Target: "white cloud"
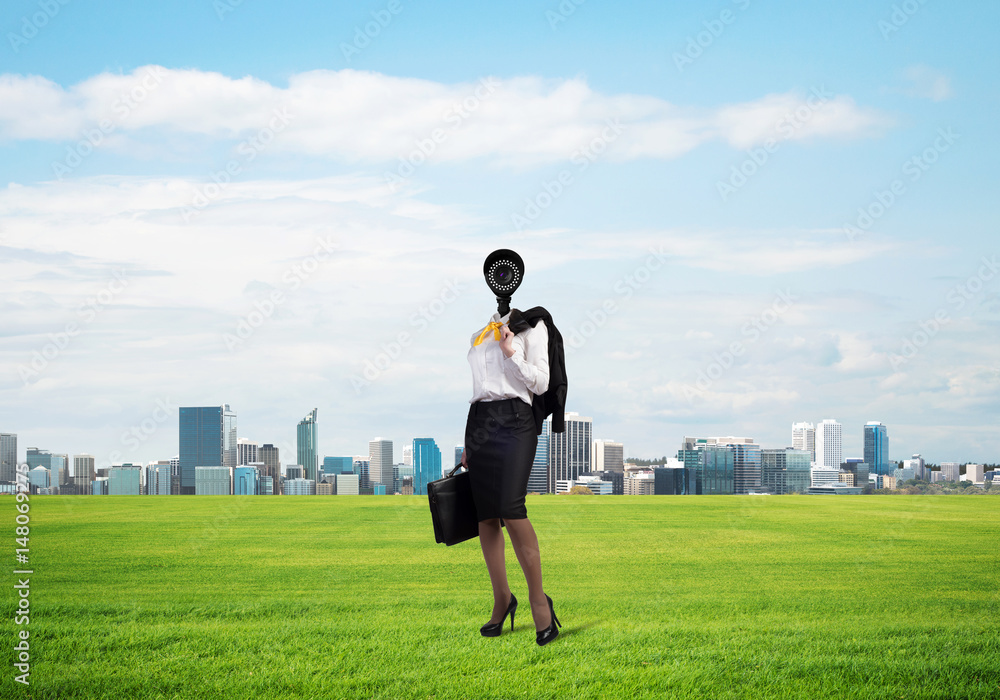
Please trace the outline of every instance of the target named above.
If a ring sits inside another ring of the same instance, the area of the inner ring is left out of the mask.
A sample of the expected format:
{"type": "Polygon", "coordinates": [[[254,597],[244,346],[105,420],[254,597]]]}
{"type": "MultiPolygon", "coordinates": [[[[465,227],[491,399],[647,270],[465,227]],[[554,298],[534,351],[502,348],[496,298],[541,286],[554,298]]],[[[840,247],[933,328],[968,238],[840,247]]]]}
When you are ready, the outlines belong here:
{"type": "Polygon", "coordinates": [[[950,78],[943,72],[922,64],[909,66],[904,73],[906,79],[911,83],[911,87],[901,91],[908,96],[929,99],[935,102],[939,102],[948,99],[953,96],[950,78]]]}
{"type": "Polygon", "coordinates": [[[0,138],[76,141],[106,124],[102,145],[131,150],[178,137],[244,140],[273,130],[280,133],[269,149],[352,162],[394,163],[413,154],[440,162],[486,158],[496,162],[520,165],[569,160],[579,150],[595,142],[611,159],[676,158],[706,141],[723,140],[741,149],[773,137],[795,139],[870,135],[890,122],[875,109],[859,107],[848,95],[823,95],[822,100],[795,91],[717,108],[679,107],[656,97],[629,94],[605,95],[593,91],[583,79],[547,80],[538,77],[486,78],[473,83],[451,84],[351,70],[317,70],[292,75],[284,88],[250,76],[236,79],[212,72],[146,66],[127,74],[101,73],[67,89],[39,76],[0,75],[0,138]]]}

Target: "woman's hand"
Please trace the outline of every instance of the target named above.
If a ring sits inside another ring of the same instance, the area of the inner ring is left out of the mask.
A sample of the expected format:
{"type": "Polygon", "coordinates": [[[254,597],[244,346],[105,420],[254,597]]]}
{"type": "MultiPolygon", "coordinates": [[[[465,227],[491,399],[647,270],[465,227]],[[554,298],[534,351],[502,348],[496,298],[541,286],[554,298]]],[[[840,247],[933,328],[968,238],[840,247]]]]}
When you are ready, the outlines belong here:
{"type": "Polygon", "coordinates": [[[500,331],[501,335],[500,344],[501,349],[508,358],[513,356],[514,352],[512,341],[515,335],[506,324],[501,326],[500,331]]]}
{"type": "Polygon", "coordinates": [[[463,447],[463,450],[460,461],[462,466],[468,469],[468,467],[466,455],[466,451],[463,447]]]}

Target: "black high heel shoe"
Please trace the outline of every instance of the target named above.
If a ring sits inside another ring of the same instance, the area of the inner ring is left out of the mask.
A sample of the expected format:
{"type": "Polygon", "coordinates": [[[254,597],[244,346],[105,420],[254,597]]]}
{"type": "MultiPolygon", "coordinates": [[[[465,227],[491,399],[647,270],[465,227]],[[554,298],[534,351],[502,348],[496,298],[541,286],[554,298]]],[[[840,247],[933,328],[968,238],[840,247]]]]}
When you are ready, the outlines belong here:
{"type": "Polygon", "coordinates": [[[539,646],[543,646],[556,638],[559,634],[557,626],[561,627],[561,624],[555,614],[552,600],[547,594],[546,597],[550,606],[551,620],[550,625],[546,628],[540,631],[536,631],[536,641],[539,646]]]}
{"type": "Polygon", "coordinates": [[[518,603],[516,597],[512,594],[507,609],[503,617],[499,623],[488,623],[480,628],[481,636],[488,637],[496,637],[500,636],[504,624],[509,614],[511,621],[511,629],[513,632],[514,624],[514,617],[518,603]]]}

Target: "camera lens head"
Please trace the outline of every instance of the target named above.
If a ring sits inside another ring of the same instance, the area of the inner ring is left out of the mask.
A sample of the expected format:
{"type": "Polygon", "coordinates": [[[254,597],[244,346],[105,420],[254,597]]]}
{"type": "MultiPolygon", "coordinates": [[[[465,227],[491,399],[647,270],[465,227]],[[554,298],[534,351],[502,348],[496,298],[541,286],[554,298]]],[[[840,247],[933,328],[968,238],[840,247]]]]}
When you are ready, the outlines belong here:
{"type": "Polygon", "coordinates": [[[510,297],[518,287],[523,279],[524,267],[521,257],[514,251],[507,249],[498,249],[490,254],[485,260],[483,272],[489,287],[497,297],[510,297]]]}

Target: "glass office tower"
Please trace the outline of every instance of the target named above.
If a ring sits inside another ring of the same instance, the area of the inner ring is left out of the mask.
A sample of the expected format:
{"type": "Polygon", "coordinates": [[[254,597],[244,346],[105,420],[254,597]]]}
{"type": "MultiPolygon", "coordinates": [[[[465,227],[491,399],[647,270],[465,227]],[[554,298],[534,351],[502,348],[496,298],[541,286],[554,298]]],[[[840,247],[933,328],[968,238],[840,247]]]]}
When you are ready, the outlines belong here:
{"type": "Polygon", "coordinates": [[[303,466],[305,470],[305,476],[307,480],[317,481],[318,460],[317,445],[317,408],[315,408],[297,425],[297,463],[303,466]]]}
{"type": "Polygon", "coordinates": [[[179,407],[179,459],[181,494],[195,495],[195,468],[201,466],[216,466],[235,467],[237,460],[236,414],[227,403],[221,406],[201,407],[179,407]]]}
{"type": "Polygon", "coordinates": [[[413,465],[413,495],[427,495],[427,483],[442,477],[442,467],[441,452],[433,438],[414,438],[412,443],[413,465]]]}
{"type": "Polygon", "coordinates": [[[864,462],[869,465],[875,474],[882,475],[890,474],[896,465],[890,466],[888,456],[888,444],[887,427],[879,421],[870,421],[864,427],[864,462]]]}

